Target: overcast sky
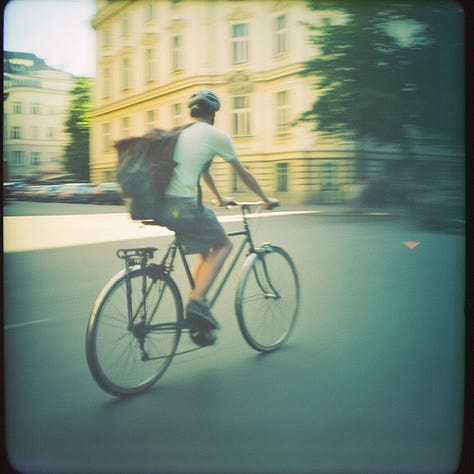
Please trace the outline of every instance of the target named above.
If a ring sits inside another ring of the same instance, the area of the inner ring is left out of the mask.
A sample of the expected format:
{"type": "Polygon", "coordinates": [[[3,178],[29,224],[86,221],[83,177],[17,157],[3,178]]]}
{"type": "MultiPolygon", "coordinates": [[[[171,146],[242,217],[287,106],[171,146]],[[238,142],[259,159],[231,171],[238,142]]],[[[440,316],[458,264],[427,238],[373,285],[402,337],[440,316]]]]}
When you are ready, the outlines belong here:
{"type": "Polygon", "coordinates": [[[95,13],[95,0],[10,0],[7,4],[4,11],[4,50],[9,51],[32,53],[45,60],[48,65],[77,75],[95,76],[95,33],[90,23],[95,13]]]}

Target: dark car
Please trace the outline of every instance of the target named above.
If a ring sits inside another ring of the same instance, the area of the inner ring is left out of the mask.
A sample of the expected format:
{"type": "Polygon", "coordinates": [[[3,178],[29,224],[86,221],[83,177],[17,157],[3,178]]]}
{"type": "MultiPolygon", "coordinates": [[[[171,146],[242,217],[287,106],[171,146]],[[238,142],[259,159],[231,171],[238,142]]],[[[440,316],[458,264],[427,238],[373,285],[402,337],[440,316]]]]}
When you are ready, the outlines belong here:
{"type": "Polygon", "coordinates": [[[119,184],[114,182],[105,182],[97,185],[94,190],[93,197],[93,202],[100,204],[123,204],[123,198],[121,188],[119,184]]]}
{"type": "Polygon", "coordinates": [[[20,182],[15,181],[13,182],[4,182],[3,185],[3,198],[6,199],[15,199],[20,190],[26,187],[26,183],[20,182]]]}
{"type": "Polygon", "coordinates": [[[417,222],[423,226],[429,228],[441,230],[463,230],[465,227],[465,196],[462,186],[457,185],[442,185],[438,187],[426,187],[418,189],[415,198],[414,211],[417,222]]]}

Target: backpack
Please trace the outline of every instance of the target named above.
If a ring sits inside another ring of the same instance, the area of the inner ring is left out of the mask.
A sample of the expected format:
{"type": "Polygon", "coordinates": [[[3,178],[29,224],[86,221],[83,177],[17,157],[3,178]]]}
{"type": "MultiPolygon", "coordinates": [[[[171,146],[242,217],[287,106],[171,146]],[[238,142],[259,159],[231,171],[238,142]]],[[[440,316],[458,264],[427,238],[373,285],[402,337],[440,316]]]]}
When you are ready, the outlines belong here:
{"type": "Polygon", "coordinates": [[[116,171],[118,181],[121,185],[124,197],[127,198],[128,209],[133,220],[158,219],[161,201],[165,191],[171,180],[176,163],[173,159],[173,154],[179,133],[190,124],[169,130],[154,129],[141,137],[133,137],[120,140],[114,144],[118,154],[118,162],[116,171]]]}

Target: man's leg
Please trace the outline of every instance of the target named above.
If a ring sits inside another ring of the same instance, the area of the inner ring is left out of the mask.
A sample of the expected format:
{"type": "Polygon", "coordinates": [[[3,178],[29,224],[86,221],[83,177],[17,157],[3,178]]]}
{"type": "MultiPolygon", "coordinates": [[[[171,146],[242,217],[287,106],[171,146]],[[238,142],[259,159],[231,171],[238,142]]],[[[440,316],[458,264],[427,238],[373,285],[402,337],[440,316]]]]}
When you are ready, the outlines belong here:
{"type": "Polygon", "coordinates": [[[228,236],[224,236],[214,247],[211,251],[200,255],[193,272],[193,276],[195,283],[195,287],[191,291],[190,298],[199,301],[203,301],[210,287],[217,276],[230,252],[231,252],[233,244],[232,243],[228,236]]]}

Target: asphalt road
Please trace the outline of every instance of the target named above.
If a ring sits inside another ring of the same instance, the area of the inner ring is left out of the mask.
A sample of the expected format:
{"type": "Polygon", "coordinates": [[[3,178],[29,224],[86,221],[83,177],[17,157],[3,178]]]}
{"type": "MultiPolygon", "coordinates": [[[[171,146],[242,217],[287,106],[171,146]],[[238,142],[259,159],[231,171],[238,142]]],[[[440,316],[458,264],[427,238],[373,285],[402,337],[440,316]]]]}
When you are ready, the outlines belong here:
{"type": "MultiPolygon", "coordinates": [[[[139,396],[119,400],[101,391],[89,374],[84,351],[85,330],[92,305],[101,287],[121,266],[114,254],[118,247],[156,244],[162,249],[169,240],[168,236],[4,254],[5,433],[8,459],[19,472],[56,474],[79,473],[244,472],[351,472],[451,473],[458,463],[462,440],[464,329],[464,236],[424,231],[402,220],[377,217],[362,219],[297,215],[260,219],[257,240],[269,240],[286,248],[296,262],[302,286],[302,303],[299,322],[288,344],[275,353],[261,355],[246,346],[231,310],[235,281],[231,281],[216,304],[215,314],[222,326],[217,346],[177,357],[157,385],[139,396]]],[[[176,279],[186,292],[183,273],[178,268],[176,279]]],[[[191,348],[191,342],[184,337],[181,348],[191,348]]],[[[228,223],[227,229],[237,228],[237,223],[228,223]]]]}

